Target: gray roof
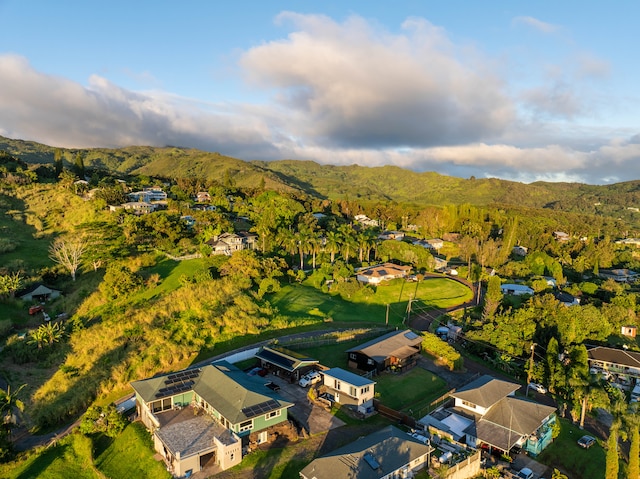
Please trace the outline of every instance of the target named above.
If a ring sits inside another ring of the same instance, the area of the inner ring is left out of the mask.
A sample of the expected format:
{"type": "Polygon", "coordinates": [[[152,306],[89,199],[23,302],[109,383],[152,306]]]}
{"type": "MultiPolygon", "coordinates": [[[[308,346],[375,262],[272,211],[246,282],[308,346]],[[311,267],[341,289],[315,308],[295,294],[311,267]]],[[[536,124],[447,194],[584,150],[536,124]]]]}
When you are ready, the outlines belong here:
{"type": "Polygon", "coordinates": [[[522,437],[531,435],[542,425],[543,421],[555,412],[555,408],[530,401],[513,397],[506,397],[496,404],[481,418],[475,424],[475,436],[481,441],[507,451],[522,437]]]}
{"type": "Polygon", "coordinates": [[[339,368],[332,368],[328,370],[322,371],[320,370],[321,374],[332,377],[356,387],[363,387],[363,386],[375,384],[375,382],[367,378],[350,372],[339,368]]]}
{"type": "Polygon", "coordinates": [[[409,330],[402,331],[393,331],[378,338],[348,350],[345,352],[359,352],[380,363],[384,362],[388,357],[395,356],[406,357],[406,347],[412,347],[417,353],[423,337],[409,330]]]}
{"type": "Polygon", "coordinates": [[[264,379],[259,377],[252,377],[225,361],[200,368],[200,373],[194,378],[190,378],[193,384],[181,392],[163,391],[166,385],[166,380],[170,375],[164,375],[131,383],[132,387],[144,401],[148,403],[163,397],[168,397],[188,391],[193,391],[211,405],[233,424],[239,423],[265,413],[264,408],[256,407],[262,405],[268,405],[268,410],[273,410],[291,407],[292,403],[282,400],[272,391],[264,385],[264,379]],[[255,412],[250,409],[254,408],[255,412]]]}
{"type": "Polygon", "coordinates": [[[364,479],[376,479],[386,476],[412,461],[431,452],[432,448],[417,440],[393,426],[389,426],[377,432],[364,437],[313,461],[300,472],[301,477],[305,479],[347,479],[351,478],[364,479]],[[379,466],[375,470],[373,466],[379,466]]]}
{"type": "Polygon", "coordinates": [[[484,375],[461,388],[452,394],[453,397],[466,401],[484,408],[488,408],[507,396],[513,393],[520,388],[521,385],[497,379],[488,375],[484,375]]]}
{"type": "Polygon", "coordinates": [[[631,351],[627,351],[620,349],[601,347],[599,346],[588,350],[588,355],[589,359],[627,366],[636,368],[640,368],[640,353],[631,351]]]}
{"type": "Polygon", "coordinates": [[[208,414],[200,415],[179,423],[171,424],[156,430],[156,434],[167,448],[174,456],[179,452],[182,459],[183,458],[197,454],[205,453],[215,448],[214,437],[218,437],[221,442],[226,443],[235,442],[230,432],[219,424],[208,414]]]}
{"type": "Polygon", "coordinates": [[[320,361],[282,347],[272,346],[264,346],[256,355],[256,357],[263,360],[276,365],[291,372],[297,369],[319,363],[320,361]]]}

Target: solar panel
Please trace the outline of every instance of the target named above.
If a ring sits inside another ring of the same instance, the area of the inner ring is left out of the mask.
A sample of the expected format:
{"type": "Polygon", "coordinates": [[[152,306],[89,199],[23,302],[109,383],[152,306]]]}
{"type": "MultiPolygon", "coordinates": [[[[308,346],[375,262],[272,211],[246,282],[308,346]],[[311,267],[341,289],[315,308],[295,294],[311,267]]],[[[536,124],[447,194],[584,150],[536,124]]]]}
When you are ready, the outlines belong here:
{"type": "Polygon", "coordinates": [[[164,382],[167,386],[174,383],[178,383],[198,377],[200,373],[200,369],[193,369],[191,370],[187,370],[172,374],[168,375],[164,382]]]}
{"type": "Polygon", "coordinates": [[[404,334],[405,338],[410,339],[408,340],[413,340],[418,338],[419,336],[415,333],[412,331],[410,331],[404,334]]]}
{"type": "Polygon", "coordinates": [[[243,414],[248,418],[255,417],[280,408],[280,405],[278,401],[272,399],[268,401],[255,405],[247,407],[242,409],[243,414]]]}
{"type": "Polygon", "coordinates": [[[155,396],[158,397],[164,397],[169,396],[185,391],[190,390],[195,383],[192,379],[188,381],[175,382],[171,384],[158,390],[155,396]]]}
{"type": "Polygon", "coordinates": [[[377,470],[380,466],[380,465],[370,452],[366,452],[363,457],[363,458],[367,463],[373,470],[377,470]]]}

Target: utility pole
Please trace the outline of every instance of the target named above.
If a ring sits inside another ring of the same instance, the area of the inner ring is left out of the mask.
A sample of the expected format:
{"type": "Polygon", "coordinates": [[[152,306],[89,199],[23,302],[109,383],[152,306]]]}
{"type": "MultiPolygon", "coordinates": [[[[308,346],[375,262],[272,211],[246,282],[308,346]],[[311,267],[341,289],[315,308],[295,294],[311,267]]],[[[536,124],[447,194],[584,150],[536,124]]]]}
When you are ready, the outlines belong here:
{"type": "Polygon", "coordinates": [[[386,312],[385,325],[388,325],[389,315],[389,309],[390,305],[388,302],[386,305],[386,312]]]}

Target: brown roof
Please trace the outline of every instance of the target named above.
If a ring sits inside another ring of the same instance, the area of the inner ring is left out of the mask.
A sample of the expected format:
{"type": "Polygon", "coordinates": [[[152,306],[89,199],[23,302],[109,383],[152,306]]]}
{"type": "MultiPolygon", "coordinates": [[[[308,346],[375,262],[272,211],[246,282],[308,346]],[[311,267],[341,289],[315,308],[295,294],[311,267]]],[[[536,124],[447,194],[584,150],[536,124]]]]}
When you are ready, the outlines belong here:
{"type": "Polygon", "coordinates": [[[588,350],[588,355],[589,359],[622,365],[631,367],[640,368],[640,353],[631,351],[627,351],[620,349],[601,347],[599,346],[588,350]]]}
{"type": "Polygon", "coordinates": [[[413,349],[412,355],[417,351],[423,339],[421,335],[415,333],[410,330],[405,330],[401,331],[394,331],[378,338],[348,350],[345,352],[359,352],[378,362],[382,362],[390,356],[400,357],[395,354],[405,354],[408,352],[407,347],[413,349]]]}
{"type": "Polygon", "coordinates": [[[492,406],[502,399],[519,389],[520,385],[506,381],[500,380],[488,375],[484,375],[456,391],[452,396],[479,406],[484,408],[488,408],[492,406]]]}

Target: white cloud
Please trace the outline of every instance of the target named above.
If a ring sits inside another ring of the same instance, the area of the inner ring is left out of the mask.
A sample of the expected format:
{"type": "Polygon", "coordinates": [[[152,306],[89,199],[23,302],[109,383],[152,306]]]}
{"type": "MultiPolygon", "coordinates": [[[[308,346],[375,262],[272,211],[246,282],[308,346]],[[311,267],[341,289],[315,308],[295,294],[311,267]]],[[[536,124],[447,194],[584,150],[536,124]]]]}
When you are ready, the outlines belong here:
{"type": "Polygon", "coordinates": [[[521,24],[532,28],[542,33],[547,34],[553,33],[559,30],[559,26],[550,23],[544,22],[540,20],[530,16],[518,16],[513,19],[512,24],[517,25],[521,24]]]}

